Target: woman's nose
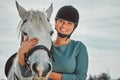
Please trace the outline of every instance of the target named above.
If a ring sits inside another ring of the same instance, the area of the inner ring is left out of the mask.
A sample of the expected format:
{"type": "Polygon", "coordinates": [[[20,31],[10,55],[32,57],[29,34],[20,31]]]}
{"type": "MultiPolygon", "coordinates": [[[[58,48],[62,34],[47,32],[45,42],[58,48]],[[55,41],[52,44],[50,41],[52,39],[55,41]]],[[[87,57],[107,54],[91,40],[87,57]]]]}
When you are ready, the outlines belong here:
{"type": "Polygon", "coordinates": [[[67,26],[67,22],[65,21],[64,20],[62,26],[66,27],[67,26]]]}

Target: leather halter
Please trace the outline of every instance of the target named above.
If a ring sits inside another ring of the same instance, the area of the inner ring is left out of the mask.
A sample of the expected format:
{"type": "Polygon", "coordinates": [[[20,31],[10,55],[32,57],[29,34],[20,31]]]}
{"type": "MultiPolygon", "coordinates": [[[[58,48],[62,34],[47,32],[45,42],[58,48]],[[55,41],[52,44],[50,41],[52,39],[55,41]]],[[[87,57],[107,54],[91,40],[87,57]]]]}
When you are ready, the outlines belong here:
{"type": "Polygon", "coordinates": [[[50,50],[46,47],[42,45],[38,45],[34,47],[28,51],[29,52],[25,54],[25,63],[27,61],[29,57],[33,54],[33,52],[40,49],[45,50],[48,54],[49,58],[53,57],[52,56],[52,49],[50,50]]]}

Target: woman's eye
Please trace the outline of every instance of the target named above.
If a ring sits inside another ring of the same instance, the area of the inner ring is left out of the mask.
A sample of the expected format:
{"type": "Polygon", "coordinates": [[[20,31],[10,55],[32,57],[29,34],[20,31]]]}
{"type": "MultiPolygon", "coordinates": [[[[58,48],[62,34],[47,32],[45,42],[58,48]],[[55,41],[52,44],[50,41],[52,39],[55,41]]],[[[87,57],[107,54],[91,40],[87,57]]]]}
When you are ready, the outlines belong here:
{"type": "Polygon", "coordinates": [[[73,23],[69,22],[67,23],[70,25],[73,23]]]}
{"type": "Polygon", "coordinates": [[[58,19],[58,22],[64,22],[64,20],[60,19],[58,19]]]}

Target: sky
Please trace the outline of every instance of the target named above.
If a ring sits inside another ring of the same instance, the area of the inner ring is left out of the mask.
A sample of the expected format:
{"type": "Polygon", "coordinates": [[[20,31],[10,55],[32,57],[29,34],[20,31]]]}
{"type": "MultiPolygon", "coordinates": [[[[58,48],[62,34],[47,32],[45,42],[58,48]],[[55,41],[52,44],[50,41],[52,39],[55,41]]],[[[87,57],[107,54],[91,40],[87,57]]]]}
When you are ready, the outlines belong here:
{"type": "MultiPolygon", "coordinates": [[[[63,6],[66,5],[72,5],[77,8],[80,14],[80,18],[78,28],[77,26],[76,30],[71,37],[73,39],[81,41],[87,46],[88,53],[89,57],[89,61],[88,76],[91,75],[99,75],[99,74],[104,72],[109,74],[111,77],[111,78],[115,79],[120,77],[120,69],[119,71],[120,65],[120,35],[120,0],[17,0],[19,4],[25,8],[26,10],[31,9],[42,9],[42,10],[46,9],[51,5],[49,4],[53,3],[53,12],[51,20],[51,23],[54,30],[54,19],[58,9],[63,6]]],[[[0,77],[5,79],[4,70],[5,63],[10,56],[14,53],[17,52],[20,46],[20,40],[18,37],[18,33],[17,29],[16,29],[19,23],[20,19],[20,18],[17,11],[15,3],[15,0],[0,0],[0,47],[0,73],[0,77]]],[[[53,40],[54,40],[56,36],[56,31],[55,34],[53,36],[53,40]]]]}

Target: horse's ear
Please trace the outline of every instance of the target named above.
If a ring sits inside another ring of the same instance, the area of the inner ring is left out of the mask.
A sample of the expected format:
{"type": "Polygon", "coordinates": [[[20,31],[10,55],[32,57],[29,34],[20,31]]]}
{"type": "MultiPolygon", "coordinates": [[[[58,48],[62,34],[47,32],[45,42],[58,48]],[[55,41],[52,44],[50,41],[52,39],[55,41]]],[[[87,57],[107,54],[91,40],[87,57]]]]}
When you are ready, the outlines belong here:
{"type": "Polygon", "coordinates": [[[16,6],[19,13],[19,16],[23,19],[25,15],[27,12],[23,7],[19,5],[17,1],[16,2],[16,6]]]}
{"type": "Polygon", "coordinates": [[[53,12],[53,4],[52,2],[50,6],[46,11],[47,15],[49,20],[50,20],[52,12],[53,12]]]}

